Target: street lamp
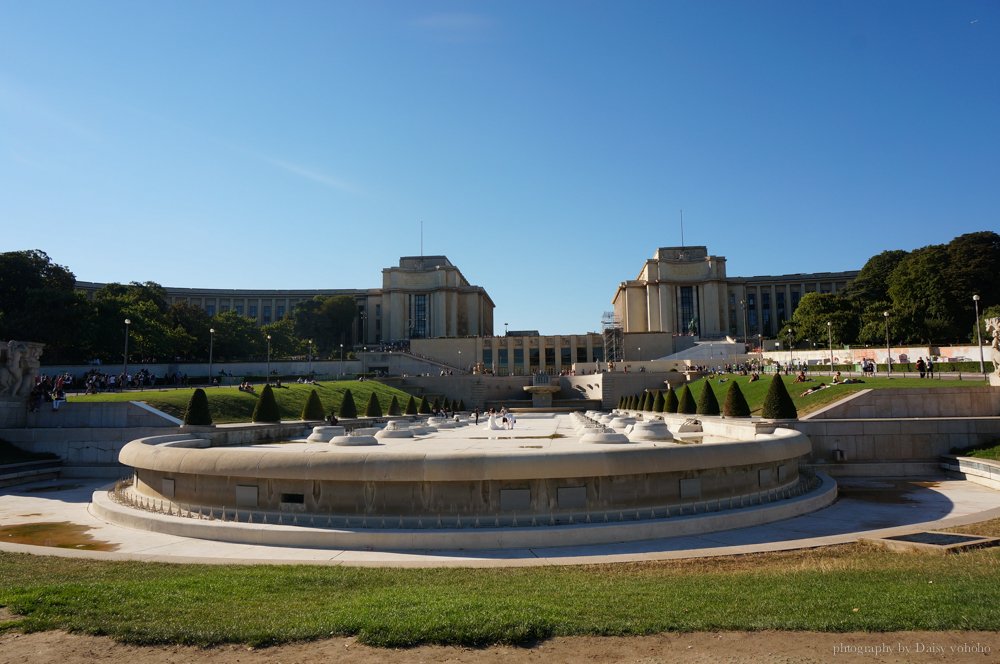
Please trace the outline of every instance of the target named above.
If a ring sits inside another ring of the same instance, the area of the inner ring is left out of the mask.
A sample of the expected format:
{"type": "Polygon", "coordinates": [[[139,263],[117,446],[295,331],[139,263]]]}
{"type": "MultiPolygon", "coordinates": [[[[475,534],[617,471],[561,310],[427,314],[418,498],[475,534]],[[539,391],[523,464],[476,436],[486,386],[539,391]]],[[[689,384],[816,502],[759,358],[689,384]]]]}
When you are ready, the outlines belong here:
{"type": "Polygon", "coordinates": [[[789,365],[793,365],[793,357],[792,336],[794,332],[793,328],[788,328],[787,333],[789,349],[789,365]]]}
{"type": "Polygon", "coordinates": [[[890,315],[889,311],[884,311],[883,314],[885,321],[885,333],[887,353],[887,378],[891,378],[891,351],[889,337],[889,319],[890,315]]]}
{"type": "Polygon", "coordinates": [[[743,337],[744,347],[746,347],[748,335],[748,324],[746,304],[745,300],[741,298],[740,303],[742,308],[744,325],[743,332],[744,332],[743,337]]]}
{"type": "Polygon", "coordinates": [[[309,338],[308,343],[308,363],[310,378],[313,373],[313,357],[312,352],[313,340],[309,338]]]}
{"type": "Polygon", "coordinates": [[[208,372],[209,386],[212,386],[213,364],[214,340],[215,328],[210,328],[210,341],[209,364],[209,370],[208,372]]]}
{"type": "Polygon", "coordinates": [[[508,336],[508,323],[506,322],[504,323],[505,329],[505,337],[508,336]]]}
{"type": "Polygon", "coordinates": [[[343,377],[344,361],[344,356],[343,345],[341,342],[340,346],[340,370],[339,374],[341,378],[343,377]]]}
{"type": "Polygon", "coordinates": [[[128,353],[129,327],[132,321],[128,318],[124,318],[125,330],[124,352],[123,361],[122,390],[126,389],[128,374],[128,353]]]}
{"type": "Polygon", "coordinates": [[[266,337],[267,341],[267,371],[266,384],[269,385],[270,383],[271,369],[270,371],[271,349],[271,341],[272,337],[269,333],[266,337]]]}
{"type": "Polygon", "coordinates": [[[830,360],[830,373],[832,377],[834,374],[834,366],[832,344],[832,322],[828,321],[827,323],[828,331],[828,344],[830,360]]]}
{"type": "Polygon", "coordinates": [[[985,375],[985,370],[983,350],[978,309],[978,303],[981,297],[977,294],[974,294],[973,297],[976,319],[975,318],[977,337],[977,341],[979,348],[980,359],[979,364],[980,373],[985,375]]]}
{"type": "Polygon", "coordinates": [[[758,340],[760,352],[760,365],[759,369],[762,373],[763,370],[764,358],[764,351],[762,334],[758,332],[758,340]]]}
{"type": "Polygon", "coordinates": [[[639,346],[638,349],[638,361],[641,362],[642,360],[641,350],[641,346],[639,346]]]}

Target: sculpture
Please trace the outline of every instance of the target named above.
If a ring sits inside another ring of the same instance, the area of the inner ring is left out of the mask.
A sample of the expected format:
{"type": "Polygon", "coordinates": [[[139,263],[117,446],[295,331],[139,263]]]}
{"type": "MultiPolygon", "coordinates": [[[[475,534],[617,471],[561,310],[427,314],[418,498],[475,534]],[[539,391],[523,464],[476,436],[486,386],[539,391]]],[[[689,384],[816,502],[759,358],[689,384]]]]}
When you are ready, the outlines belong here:
{"type": "Polygon", "coordinates": [[[992,335],[991,348],[991,358],[994,364],[994,374],[1000,377],[1000,317],[996,317],[985,320],[987,334],[992,335]]]}
{"type": "Polygon", "coordinates": [[[40,358],[44,344],[11,340],[0,346],[0,397],[23,398],[29,396],[34,386],[40,365],[40,358]]]}

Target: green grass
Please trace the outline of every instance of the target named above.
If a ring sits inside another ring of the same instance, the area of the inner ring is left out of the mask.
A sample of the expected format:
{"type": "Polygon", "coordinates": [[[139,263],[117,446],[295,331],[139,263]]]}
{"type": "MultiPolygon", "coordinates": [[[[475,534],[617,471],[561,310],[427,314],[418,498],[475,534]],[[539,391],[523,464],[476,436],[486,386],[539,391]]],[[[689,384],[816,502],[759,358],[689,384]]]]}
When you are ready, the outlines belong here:
{"type": "MultiPolygon", "coordinates": [[[[373,380],[361,381],[323,381],[315,385],[291,383],[280,389],[273,389],[283,420],[298,420],[311,389],[316,389],[326,413],[339,408],[346,388],[351,390],[355,403],[367,403],[370,394],[374,391],[385,413],[394,395],[404,405],[410,394],[373,380]]],[[[75,396],[70,397],[72,402],[104,402],[141,401],[178,418],[182,418],[194,388],[134,391],[75,396]]],[[[242,392],[236,387],[205,388],[213,421],[217,424],[250,421],[261,388],[258,384],[256,395],[242,392]]]]}
{"type": "Polygon", "coordinates": [[[263,645],[336,636],[357,636],[362,643],[397,648],[427,643],[479,646],[498,643],[525,643],[556,635],[638,635],[673,631],[746,630],[890,631],[901,630],[1000,630],[1000,550],[988,549],[953,555],[900,554],[858,544],[817,550],[716,559],[599,566],[483,569],[399,569],[310,566],[205,566],[83,560],[0,553],[0,602],[17,616],[1,629],[30,631],[59,629],[111,637],[128,643],[209,645],[227,643],[263,645]]]}
{"type": "Polygon", "coordinates": [[[1000,461],[1000,442],[995,442],[989,446],[968,450],[952,451],[962,456],[971,457],[1000,461]]]}
{"type": "MultiPolygon", "coordinates": [[[[784,376],[785,384],[800,416],[819,409],[852,394],[865,389],[908,388],[967,388],[982,387],[984,382],[965,380],[924,380],[917,378],[888,378],[884,377],[862,378],[863,384],[838,384],[803,397],[801,393],[822,383],[831,384],[829,374],[810,373],[806,376],[812,380],[805,383],[794,383],[794,376],[784,376]]],[[[713,388],[720,401],[724,399],[730,381],[737,380],[754,416],[759,416],[771,379],[770,374],[764,374],[759,381],[749,382],[749,377],[726,375],[711,378],[713,388]],[[719,377],[728,379],[725,383],[719,383],[719,377]]]]}

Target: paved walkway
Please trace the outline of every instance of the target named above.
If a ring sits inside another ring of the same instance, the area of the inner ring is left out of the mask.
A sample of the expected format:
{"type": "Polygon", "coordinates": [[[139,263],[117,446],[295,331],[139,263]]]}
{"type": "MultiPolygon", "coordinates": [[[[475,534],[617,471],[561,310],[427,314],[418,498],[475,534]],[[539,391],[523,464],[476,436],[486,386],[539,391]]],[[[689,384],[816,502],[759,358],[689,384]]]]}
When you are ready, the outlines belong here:
{"type": "Polygon", "coordinates": [[[834,505],[811,514],[765,525],[700,535],[608,545],[479,551],[384,552],[272,547],[198,540],[125,528],[96,519],[88,510],[92,493],[104,484],[95,481],[63,479],[4,489],[0,494],[0,550],[103,559],[230,564],[236,563],[424,566],[514,566],[621,562],[691,558],[796,549],[851,542],[863,537],[882,537],[967,524],[1000,517],[1000,493],[969,481],[937,477],[924,480],[839,479],[840,497],[834,505]],[[84,540],[63,549],[45,545],[46,541],[68,530],[71,523],[96,542],[112,547],[113,551],[90,551],[77,548],[84,540]],[[19,526],[33,524],[28,544],[16,543],[15,532],[30,530],[19,526]]]}

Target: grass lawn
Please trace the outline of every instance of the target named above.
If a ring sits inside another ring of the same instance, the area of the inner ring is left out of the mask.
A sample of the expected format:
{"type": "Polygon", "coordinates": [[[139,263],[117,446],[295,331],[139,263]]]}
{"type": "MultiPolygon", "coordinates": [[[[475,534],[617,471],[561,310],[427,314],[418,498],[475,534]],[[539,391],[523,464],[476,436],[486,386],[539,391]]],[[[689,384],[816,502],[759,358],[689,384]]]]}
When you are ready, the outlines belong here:
{"type": "Polygon", "coordinates": [[[960,453],[963,456],[979,458],[990,460],[1000,461],[1000,444],[994,444],[994,445],[977,449],[969,450],[964,450],[960,453]]]}
{"type": "Polygon", "coordinates": [[[404,569],[313,566],[207,566],[83,560],[0,553],[0,602],[18,617],[0,629],[29,631],[57,629],[108,636],[128,643],[209,645],[230,642],[262,645],[351,634],[370,645],[397,647],[429,643],[475,646],[498,643],[522,643],[559,635],[637,635],[671,631],[748,630],[888,631],[901,630],[1000,630],[1000,549],[987,549],[950,555],[892,553],[875,547],[856,544],[813,550],[725,558],[598,566],[482,569],[404,569]]]}
{"type": "MultiPolygon", "coordinates": [[[[405,409],[410,395],[404,392],[373,380],[363,381],[324,381],[315,385],[291,383],[281,388],[273,390],[283,419],[288,420],[299,419],[302,409],[311,390],[315,388],[327,413],[334,409],[338,411],[345,392],[349,388],[359,414],[363,415],[371,393],[375,393],[382,407],[383,413],[387,412],[393,396],[396,396],[401,410],[405,409]]],[[[194,388],[159,389],[71,396],[70,401],[77,402],[142,401],[171,415],[182,418],[194,388]]],[[[217,424],[250,421],[261,387],[257,385],[257,394],[251,394],[239,391],[237,387],[205,387],[213,420],[217,424]]]]}

